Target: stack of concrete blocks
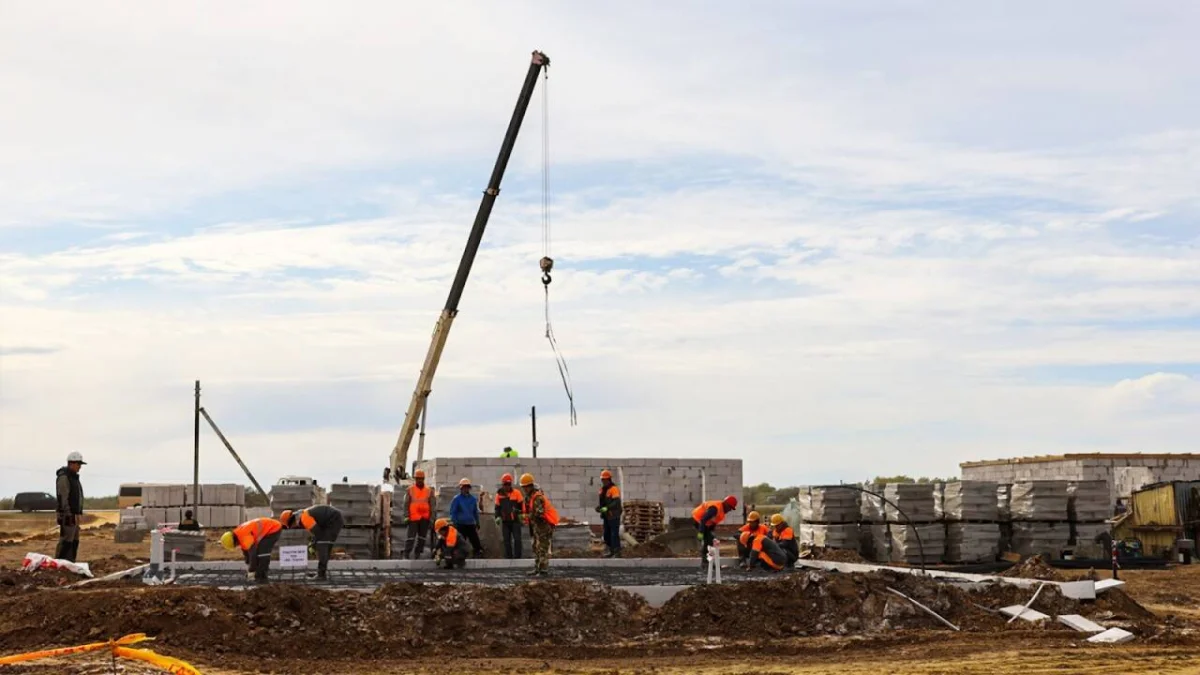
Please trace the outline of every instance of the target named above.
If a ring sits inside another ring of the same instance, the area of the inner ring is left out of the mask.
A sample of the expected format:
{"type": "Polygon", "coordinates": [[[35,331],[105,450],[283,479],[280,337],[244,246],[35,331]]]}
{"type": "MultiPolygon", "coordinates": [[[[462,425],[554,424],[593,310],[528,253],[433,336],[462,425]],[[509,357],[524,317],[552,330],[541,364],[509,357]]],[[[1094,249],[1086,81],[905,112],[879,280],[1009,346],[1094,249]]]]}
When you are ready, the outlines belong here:
{"type": "MultiPolygon", "coordinates": [[[[719,500],[730,494],[740,497],[742,493],[742,461],[733,459],[585,458],[519,458],[440,457],[421,461],[416,467],[426,472],[427,482],[437,488],[449,487],[456,493],[458,480],[464,478],[494,494],[502,474],[511,473],[517,480],[524,472],[533,474],[537,483],[546,493],[562,517],[568,521],[599,526],[600,522],[595,510],[600,486],[600,472],[605,469],[612,471],[625,499],[640,499],[663,502],[666,518],[690,518],[693,509],[704,499],[719,500]]],[[[725,524],[742,524],[741,510],[737,509],[726,516],[725,524]]],[[[448,500],[439,505],[441,509],[448,508],[448,500]]]]}
{"type": "Polygon", "coordinates": [[[1133,491],[1154,483],[1177,480],[1200,481],[1200,454],[1170,453],[1090,453],[1014,458],[960,463],[963,479],[990,480],[1005,484],[1033,480],[1105,480],[1109,491],[1109,509],[1119,497],[1129,498],[1133,491]]]}
{"type": "MultiPolygon", "coordinates": [[[[860,554],[867,560],[879,562],[890,562],[891,541],[883,501],[879,495],[863,492],[860,498],[860,554]]],[[[864,488],[875,493],[882,491],[883,487],[872,484],[865,484],[864,488]]]]}
{"type": "Polygon", "coordinates": [[[380,519],[380,490],[378,485],[364,484],[334,483],[329,494],[329,504],[341,511],[345,524],[338,539],[339,548],[343,548],[353,559],[372,559],[377,557],[380,519]]]}
{"type": "Polygon", "coordinates": [[[934,483],[890,483],[885,486],[883,494],[886,499],[884,507],[891,539],[891,561],[913,564],[935,564],[941,562],[945,551],[945,528],[937,519],[936,503],[934,497],[934,483]]]}
{"type": "Polygon", "coordinates": [[[1089,481],[1070,481],[1068,487],[1068,512],[1070,523],[1070,536],[1074,554],[1078,558],[1099,558],[1108,552],[1104,550],[1105,534],[1111,534],[1109,525],[1106,521],[1110,513],[1109,492],[1107,484],[1103,479],[1089,481]]]}
{"type": "Polygon", "coordinates": [[[314,485],[283,485],[277,484],[270,487],[269,498],[272,514],[276,518],[285,510],[297,511],[321,503],[323,496],[314,485]]]}
{"type": "Polygon", "coordinates": [[[114,543],[141,543],[146,537],[149,527],[143,512],[143,507],[133,507],[120,510],[118,525],[114,533],[114,543]]]}
{"type": "MultiPolygon", "coordinates": [[[[551,542],[551,552],[585,552],[589,551],[593,541],[593,537],[590,527],[583,525],[560,525],[554,529],[551,542]]],[[[530,542],[530,549],[533,543],[530,542]]]]}
{"type": "Polygon", "coordinates": [[[177,561],[203,561],[206,547],[206,539],[203,533],[190,531],[169,531],[164,534],[164,550],[166,559],[170,560],[173,552],[177,561]]]}
{"type": "Polygon", "coordinates": [[[1012,552],[1012,532],[1011,493],[1012,483],[997,483],[997,495],[998,519],[1000,527],[1000,537],[999,548],[1001,553],[1012,552]]]}
{"type": "Polygon", "coordinates": [[[859,521],[861,513],[860,493],[856,488],[834,485],[801,487],[797,498],[801,519],[800,544],[817,547],[858,550],[860,546],[859,521]]]}
{"type": "MultiPolygon", "coordinates": [[[[224,529],[233,528],[248,520],[245,505],[245,487],[240,484],[200,484],[200,504],[193,515],[203,528],[224,529]]],[[[188,485],[186,489],[189,508],[192,503],[191,498],[192,486],[188,485]]]]}
{"type": "Polygon", "coordinates": [[[1012,485],[1010,506],[1012,518],[1012,550],[1024,556],[1041,555],[1052,558],[1059,558],[1063,549],[1068,547],[1070,539],[1070,528],[1067,505],[1067,481],[1063,480],[1018,481],[1012,485]]]}
{"type": "Polygon", "coordinates": [[[975,563],[995,560],[999,553],[1001,537],[997,499],[997,484],[989,481],[957,481],[944,484],[941,508],[941,513],[946,525],[946,545],[945,558],[948,563],[975,563]]]}

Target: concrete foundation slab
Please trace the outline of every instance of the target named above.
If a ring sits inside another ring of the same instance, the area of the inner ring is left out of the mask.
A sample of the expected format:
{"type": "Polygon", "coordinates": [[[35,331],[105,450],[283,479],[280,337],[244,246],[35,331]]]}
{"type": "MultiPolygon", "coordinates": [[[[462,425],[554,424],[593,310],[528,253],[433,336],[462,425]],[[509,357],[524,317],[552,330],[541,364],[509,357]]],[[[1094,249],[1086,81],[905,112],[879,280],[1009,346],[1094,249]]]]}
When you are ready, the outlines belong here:
{"type": "Polygon", "coordinates": [[[999,610],[1008,617],[1018,616],[1021,620],[1033,622],[1043,621],[1051,617],[1048,615],[1032,609],[1027,609],[1020,605],[1007,606],[999,610]]]}
{"type": "Polygon", "coordinates": [[[1106,579],[1095,582],[1095,591],[1097,594],[1102,593],[1112,588],[1118,588],[1125,585],[1125,581],[1110,579],[1106,579]]]}
{"type": "Polygon", "coordinates": [[[1103,632],[1088,638],[1087,641],[1093,643],[1098,643],[1117,644],[1132,641],[1135,637],[1132,633],[1120,628],[1109,628],[1103,632]]]}
{"type": "Polygon", "coordinates": [[[1058,615],[1057,621],[1077,631],[1087,633],[1101,633],[1105,631],[1105,627],[1098,624],[1078,614],[1072,614],[1068,615],[1058,615]]]}

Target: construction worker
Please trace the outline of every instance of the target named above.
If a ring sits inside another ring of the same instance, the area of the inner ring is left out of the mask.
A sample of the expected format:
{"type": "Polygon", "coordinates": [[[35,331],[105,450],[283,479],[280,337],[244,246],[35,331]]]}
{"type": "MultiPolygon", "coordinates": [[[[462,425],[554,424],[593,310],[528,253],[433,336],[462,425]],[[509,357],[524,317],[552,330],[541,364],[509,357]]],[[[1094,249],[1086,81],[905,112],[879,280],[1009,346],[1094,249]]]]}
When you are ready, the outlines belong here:
{"type": "Polygon", "coordinates": [[[730,495],[723,500],[712,500],[701,503],[693,511],[692,516],[697,528],[697,539],[700,544],[701,563],[703,568],[708,565],[708,550],[714,540],[715,529],[724,519],[726,515],[737,507],[738,501],[736,496],[730,495]]]}
{"type": "Polygon", "coordinates": [[[786,565],[789,567],[793,566],[798,560],[799,554],[798,542],[795,538],[793,528],[788,525],[782,514],[772,514],[770,521],[772,526],[770,536],[780,547],[786,555],[787,560],[786,565]]]}
{"type": "Polygon", "coordinates": [[[179,523],[177,529],[180,531],[200,531],[201,527],[197,520],[194,517],[193,511],[189,509],[184,512],[183,518],[179,523]]]}
{"type": "Polygon", "coordinates": [[[339,509],[328,505],[315,505],[297,512],[286,510],[281,513],[280,520],[284,527],[288,529],[302,527],[309,532],[317,552],[318,562],[317,579],[326,580],[329,560],[333,547],[344,524],[344,517],[339,509]]]}
{"type": "Polygon", "coordinates": [[[405,494],[403,509],[407,526],[406,538],[404,550],[404,559],[419,559],[423,553],[426,541],[431,535],[432,516],[436,509],[436,498],[432,489],[425,482],[425,471],[418,469],[413,474],[414,484],[408,487],[405,494]]]}
{"type": "Polygon", "coordinates": [[[507,459],[516,458],[518,457],[518,452],[511,447],[507,446],[502,450],[501,458],[507,459]]]}
{"type": "Polygon", "coordinates": [[[748,569],[754,570],[760,565],[771,571],[781,571],[787,563],[787,557],[782,548],[767,534],[756,534],[752,540],[748,569]]]}
{"type": "Polygon", "coordinates": [[[464,478],[459,481],[460,493],[453,498],[449,509],[450,521],[458,531],[470,541],[475,557],[482,557],[483,549],[478,535],[479,515],[481,511],[481,506],[478,500],[471,492],[471,483],[468,478],[464,478]]]}
{"type": "Polygon", "coordinates": [[[468,553],[467,542],[455,527],[451,525],[449,519],[441,518],[436,521],[434,528],[437,538],[433,551],[435,565],[443,569],[464,568],[468,553]]]}
{"type": "Polygon", "coordinates": [[[621,553],[620,525],[621,521],[621,493],[619,487],[614,484],[611,471],[605,469],[600,474],[602,484],[599,491],[599,503],[595,511],[601,515],[603,527],[603,539],[606,549],[604,557],[620,557],[621,553]]]}
{"type": "Polygon", "coordinates": [[[748,568],[749,558],[753,538],[761,534],[770,535],[770,529],[762,524],[761,515],[758,511],[750,511],[746,519],[746,523],[738,530],[739,534],[737,545],[739,567],[748,568]]]}
{"type": "Polygon", "coordinates": [[[239,548],[242,552],[248,567],[248,576],[252,575],[256,582],[268,581],[268,572],[272,550],[280,537],[283,527],[281,522],[273,518],[262,517],[250,520],[231,531],[226,531],[220,538],[221,545],[228,550],[239,548]]]}
{"type": "Polygon", "coordinates": [[[530,572],[531,576],[547,576],[552,536],[554,528],[559,522],[559,515],[549,499],[535,483],[533,474],[525,473],[520,478],[521,489],[525,496],[525,512],[523,519],[530,527],[535,559],[534,569],[530,572]]]}
{"type": "Polygon", "coordinates": [[[501,532],[504,548],[505,557],[509,559],[520,559],[522,555],[522,518],[525,512],[524,499],[520,491],[513,487],[513,475],[506,473],[501,478],[501,484],[496,493],[494,505],[496,523],[501,532]]]}
{"type": "Polygon", "coordinates": [[[84,496],[78,472],[85,463],[80,452],[68,453],[66,465],[56,471],[56,490],[57,496],[56,519],[60,529],[55,558],[75,562],[78,553],[80,526],[83,513],[83,504],[84,496]]]}

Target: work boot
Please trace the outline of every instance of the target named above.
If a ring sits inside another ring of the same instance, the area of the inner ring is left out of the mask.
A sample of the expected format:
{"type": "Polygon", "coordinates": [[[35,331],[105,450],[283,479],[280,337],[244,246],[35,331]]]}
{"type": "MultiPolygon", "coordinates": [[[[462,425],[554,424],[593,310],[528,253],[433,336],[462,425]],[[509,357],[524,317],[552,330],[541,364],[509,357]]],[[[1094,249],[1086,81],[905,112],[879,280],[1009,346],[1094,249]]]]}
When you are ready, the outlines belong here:
{"type": "Polygon", "coordinates": [[[531,577],[539,575],[539,571],[536,567],[526,574],[528,575],[526,576],[531,576],[531,577]]]}
{"type": "Polygon", "coordinates": [[[318,570],[315,578],[319,581],[327,581],[327,570],[318,570]]]}
{"type": "Polygon", "coordinates": [[[612,552],[611,557],[616,558],[621,558],[622,556],[621,549],[618,548],[612,552]]]}

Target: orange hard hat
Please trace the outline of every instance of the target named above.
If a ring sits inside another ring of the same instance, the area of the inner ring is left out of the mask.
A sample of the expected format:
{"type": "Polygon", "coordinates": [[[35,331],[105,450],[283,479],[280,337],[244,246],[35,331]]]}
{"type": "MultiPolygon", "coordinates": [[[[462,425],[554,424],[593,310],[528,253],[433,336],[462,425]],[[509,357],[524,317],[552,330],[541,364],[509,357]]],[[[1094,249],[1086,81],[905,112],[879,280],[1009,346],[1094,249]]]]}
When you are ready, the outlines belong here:
{"type": "Polygon", "coordinates": [[[520,478],[520,485],[525,486],[534,485],[534,476],[529,473],[524,473],[520,478]]]}
{"type": "Polygon", "coordinates": [[[511,473],[506,473],[502,475],[501,480],[502,483],[513,483],[513,477],[511,473]]]}
{"type": "Polygon", "coordinates": [[[612,475],[611,471],[607,470],[603,470],[600,474],[601,479],[612,479],[612,475]]]}
{"type": "Polygon", "coordinates": [[[414,471],[413,475],[415,479],[423,479],[427,476],[424,471],[420,469],[414,471]]]}
{"type": "Polygon", "coordinates": [[[738,503],[737,497],[733,495],[729,495],[723,500],[725,505],[731,509],[736,507],[738,503]]]}
{"type": "Polygon", "coordinates": [[[471,485],[471,481],[467,478],[463,478],[458,482],[459,487],[470,487],[471,485]]]}
{"type": "Polygon", "coordinates": [[[755,511],[750,511],[747,516],[747,521],[761,521],[761,516],[759,512],[755,511]]]}
{"type": "Polygon", "coordinates": [[[434,527],[435,531],[439,532],[449,526],[449,520],[445,518],[440,518],[435,521],[434,527]]]}
{"type": "Polygon", "coordinates": [[[292,517],[293,513],[291,510],[283,510],[280,514],[278,519],[284,527],[289,526],[290,521],[292,517]]]}
{"type": "Polygon", "coordinates": [[[770,521],[773,526],[777,526],[784,523],[785,520],[782,514],[776,513],[771,516],[770,521]]]}

